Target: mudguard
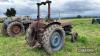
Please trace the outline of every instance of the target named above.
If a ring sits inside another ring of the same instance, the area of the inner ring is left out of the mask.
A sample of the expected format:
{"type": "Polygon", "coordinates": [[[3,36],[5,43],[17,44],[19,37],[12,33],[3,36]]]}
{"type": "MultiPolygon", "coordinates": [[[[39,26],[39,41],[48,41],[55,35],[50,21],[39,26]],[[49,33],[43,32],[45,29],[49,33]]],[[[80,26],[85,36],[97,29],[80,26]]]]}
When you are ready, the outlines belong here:
{"type": "Polygon", "coordinates": [[[7,26],[11,23],[11,20],[12,19],[8,18],[4,20],[4,24],[7,26]]]}

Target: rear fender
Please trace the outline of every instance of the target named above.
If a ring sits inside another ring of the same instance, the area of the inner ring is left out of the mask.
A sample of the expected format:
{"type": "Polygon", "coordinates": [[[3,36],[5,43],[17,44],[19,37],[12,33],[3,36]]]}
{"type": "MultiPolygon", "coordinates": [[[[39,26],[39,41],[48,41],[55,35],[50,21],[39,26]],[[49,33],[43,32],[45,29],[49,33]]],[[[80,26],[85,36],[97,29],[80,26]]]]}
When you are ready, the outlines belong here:
{"type": "Polygon", "coordinates": [[[7,19],[5,20],[4,20],[3,24],[4,22],[4,25],[8,26],[11,22],[11,20],[7,19]]]}
{"type": "Polygon", "coordinates": [[[72,23],[70,22],[65,22],[67,23],[63,23],[61,24],[63,28],[66,33],[70,33],[72,30],[72,23]]]}
{"type": "Polygon", "coordinates": [[[16,21],[21,23],[20,21],[15,20],[15,21],[9,20],[5,20],[4,23],[7,27],[10,23],[11,23],[16,21]]]}
{"type": "Polygon", "coordinates": [[[44,27],[47,28],[52,25],[55,24],[61,25],[61,23],[59,22],[53,22],[51,23],[50,23],[44,27]]]}

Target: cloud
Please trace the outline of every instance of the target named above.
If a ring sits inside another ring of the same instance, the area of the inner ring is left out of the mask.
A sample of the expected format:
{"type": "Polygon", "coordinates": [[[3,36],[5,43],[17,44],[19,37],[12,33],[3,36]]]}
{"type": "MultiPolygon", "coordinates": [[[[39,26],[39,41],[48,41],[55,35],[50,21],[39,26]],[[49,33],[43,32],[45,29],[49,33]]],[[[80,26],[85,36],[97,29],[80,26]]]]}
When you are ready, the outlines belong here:
{"type": "MultiPolygon", "coordinates": [[[[62,17],[69,16],[75,16],[80,14],[81,15],[92,15],[92,16],[96,15],[100,15],[100,1],[98,0],[91,0],[93,1],[89,0],[51,0],[52,2],[51,7],[52,17],[58,17],[59,16],[59,12],[60,12],[62,17]]],[[[44,0],[0,0],[0,8],[1,6],[0,11],[0,15],[4,15],[3,14],[6,10],[8,8],[12,7],[16,9],[17,11],[17,15],[30,15],[36,17],[37,12],[37,8],[36,4],[37,2],[46,1],[44,0]]],[[[46,16],[47,14],[47,8],[46,7],[48,6],[41,6],[41,13],[42,11],[41,16],[46,16]]]]}
{"type": "Polygon", "coordinates": [[[21,0],[17,1],[17,2],[14,0],[14,1],[13,0],[11,1],[9,0],[10,1],[0,2],[0,6],[2,7],[0,8],[0,14],[4,13],[6,11],[7,8],[11,8],[11,7],[15,8],[17,10],[17,13],[18,15],[29,15],[37,11],[34,11],[35,8],[34,7],[33,5],[35,4],[35,1],[33,2],[27,0],[27,2],[26,1],[21,1],[21,0]],[[22,2],[24,2],[22,3],[22,2]],[[32,4],[33,4],[33,5],[32,4]]]}
{"type": "Polygon", "coordinates": [[[9,0],[7,0],[0,0],[0,2],[5,2],[9,0]]]}
{"type": "Polygon", "coordinates": [[[68,0],[70,1],[66,0],[66,3],[65,1],[63,2],[62,3],[59,7],[59,5],[55,7],[57,8],[52,11],[55,11],[55,15],[59,10],[61,12],[62,16],[66,15],[67,16],[73,16],[80,15],[87,16],[85,15],[92,16],[99,16],[100,14],[100,1],[92,0],[94,1],[88,0],[68,0]]]}

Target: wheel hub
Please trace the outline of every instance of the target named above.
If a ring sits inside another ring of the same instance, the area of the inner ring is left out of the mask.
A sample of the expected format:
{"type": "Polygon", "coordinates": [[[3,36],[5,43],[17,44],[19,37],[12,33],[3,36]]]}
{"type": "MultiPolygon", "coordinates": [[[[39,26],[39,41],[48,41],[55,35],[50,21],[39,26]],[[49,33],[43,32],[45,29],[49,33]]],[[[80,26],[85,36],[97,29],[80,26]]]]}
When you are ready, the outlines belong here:
{"type": "Polygon", "coordinates": [[[57,32],[53,33],[53,34],[51,38],[51,47],[55,50],[61,48],[62,44],[62,38],[58,32],[57,32]]]}
{"type": "Polygon", "coordinates": [[[13,26],[12,28],[12,32],[16,34],[20,33],[21,31],[21,30],[20,26],[13,26]]]}
{"type": "Polygon", "coordinates": [[[57,47],[59,45],[60,41],[60,40],[59,36],[55,36],[53,40],[52,41],[52,45],[53,47],[57,47]]]}

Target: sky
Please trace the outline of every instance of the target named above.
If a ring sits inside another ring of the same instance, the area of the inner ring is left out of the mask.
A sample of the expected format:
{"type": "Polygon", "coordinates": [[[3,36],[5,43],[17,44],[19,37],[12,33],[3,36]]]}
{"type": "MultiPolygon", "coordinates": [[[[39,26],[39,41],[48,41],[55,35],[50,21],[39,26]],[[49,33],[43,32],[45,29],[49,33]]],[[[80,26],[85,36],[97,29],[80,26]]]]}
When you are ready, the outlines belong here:
{"type": "MultiPolygon", "coordinates": [[[[100,0],[50,0],[52,1],[51,8],[51,17],[59,17],[59,13],[60,11],[60,16],[63,17],[70,17],[79,15],[86,16],[100,16],[100,0]]],[[[0,0],[0,16],[4,16],[4,12],[5,12],[7,8],[11,8],[11,7],[16,9],[17,12],[17,16],[31,16],[35,18],[36,18],[37,12],[37,8],[36,4],[37,2],[46,1],[44,0],[0,0]]],[[[47,15],[47,6],[41,6],[41,17],[46,17],[47,15]]]]}

